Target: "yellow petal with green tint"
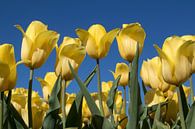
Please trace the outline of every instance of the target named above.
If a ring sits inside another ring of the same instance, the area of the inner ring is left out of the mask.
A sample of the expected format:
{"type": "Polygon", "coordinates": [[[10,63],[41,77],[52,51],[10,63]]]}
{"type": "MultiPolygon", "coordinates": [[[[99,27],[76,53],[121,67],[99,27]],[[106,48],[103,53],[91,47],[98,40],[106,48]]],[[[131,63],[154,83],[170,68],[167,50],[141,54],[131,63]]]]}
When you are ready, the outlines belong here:
{"type": "Polygon", "coordinates": [[[22,44],[21,51],[21,58],[24,62],[27,66],[29,63],[25,61],[30,60],[31,60],[32,54],[32,48],[34,43],[26,34],[20,25],[15,25],[16,28],[20,31],[21,31],[21,32],[23,36],[22,44]]]}
{"type": "Polygon", "coordinates": [[[126,27],[122,29],[121,33],[123,33],[130,37],[131,38],[138,42],[140,47],[143,47],[144,42],[146,35],[145,31],[144,30],[139,23],[134,23],[130,24],[124,26],[126,27]]]}
{"type": "Polygon", "coordinates": [[[94,24],[96,25],[92,25],[88,30],[88,31],[95,40],[97,46],[98,45],[99,46],[100,41],[105,34],[106,34],[106,30],[105,29],[102,25],[98,24],[94,24]]]}
{"type": "Polygon", "coordinates": [[[100,41],[98,52],[99,59],[100,58],[101,58],[105,57],[108,53],[111,45],[120,29],[119,28],[115,28],[117,29],[114,29],[104,35],[100,41]]]}
{"type": "Polygon", "coordinates": [[[42,32],[47,31],[47,25],[46,25],[39,21],[32,21],[30,25],[28,27],[26,31],[26,35],[33,41],[35,40],[38,35],[42,32]]]}
{"type": "Polygon", "coordinates": [[[93,58],[98,59],[98,45],[97,45],[95,40],[93,36],[87,31],[82,29],[76,29],[76,33],[80,39],[82,43],[82,45],[86,46],[86,50],[89,56],[93,58]]]}

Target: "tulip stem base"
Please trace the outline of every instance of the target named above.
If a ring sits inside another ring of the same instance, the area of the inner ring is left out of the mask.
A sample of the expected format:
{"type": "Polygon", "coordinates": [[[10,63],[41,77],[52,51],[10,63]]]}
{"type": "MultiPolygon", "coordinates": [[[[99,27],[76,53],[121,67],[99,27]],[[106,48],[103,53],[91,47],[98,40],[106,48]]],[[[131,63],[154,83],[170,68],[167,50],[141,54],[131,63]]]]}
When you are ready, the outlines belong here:
{"type": "Polygon", "coordinates": [[[64,80],[62,80],[61,85],[62,89],[61,93],[62,93],[61,97],[63,98],[61,98],[62,104],[62,119],[63,125],[63,129],[65,129],[66,119],[66,107],[65,109],[66,103],[66,94],[65,96],[66,90],[66,81],[64,80]]]}
{"type": "Polygon", "coordinates": [[[192,75],[189,80],[190,82],[191,94],[191,104],[193,104],[194,100],[194,91],[193,86],[192,75]]]}
{"type": "Polygon", "coordinates": [[[104,117],[104,114],[102,102],[102,89],[101,84],[100,71],[99,59],[96,60],[97,66],[97,74],[98,88],[98,95],[99,105],[102,117],[103,115],[104,117]]]}
{"type": "Polygon", "coordinates": [[[33,78],[34,70],[32,69],[30,69],[30,76],[29,80],[28,95],[28,124],[30,129],[34,128],[33,127],[33,123],[32,125],[33,122],[32,117],[32,88],[33,78]]]}
{"type": "Polygon", "coordinates": [[[4,103],[3,105],[4,101],[3,103],[4,96],[4,92],[1,92],[0,97],[0,129],[3,129],[3,111],[4,103]]]}

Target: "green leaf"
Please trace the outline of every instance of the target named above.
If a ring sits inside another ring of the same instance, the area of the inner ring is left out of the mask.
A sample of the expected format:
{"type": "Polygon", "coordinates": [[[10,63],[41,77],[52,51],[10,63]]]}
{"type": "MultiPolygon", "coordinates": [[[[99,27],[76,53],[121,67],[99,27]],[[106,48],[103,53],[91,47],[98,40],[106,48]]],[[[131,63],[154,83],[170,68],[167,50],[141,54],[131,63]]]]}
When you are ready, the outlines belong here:
{"type": "Polygon", "coordinates": [[[155,129],[170,129],[170,127],[169,126],[164,124],[158,120],[156,120],[156,126],[157,128],[155,129]]]}
{"type": "Polygon", "coordinates": [[[144,94],[144,96],[147,92],[147,90],[145,86],[143,80],[142,82],[142,87],[144,94]]]}
{"type": "Polygon", "coordinates": [[[190,110],[187,116],[186,121],[187,129],[194,129],[195,125],[195,101],[192,105],[190,110]]]}
{"type": "Polygon", "coordinates": [[[114,104],[116,91],[117,91],[119,81],[121,77],[122,76],[118,76],[115,80],[112,87],[111,88],[109,92],[107,101],[107,105],[109,108],[109,110],[110,108],[112,112],[113,110],[114,104]]]}
{"type": "Polygon", "coordinates": [[[92,125],[94,129],[115,129],[115,128],[112,124],[108,119],[98,115],[93,115],[92,118],[92,125]]]}
{"type": "Polygon", "coordinates": [[[44,120],[43,125],[43,129],[55,129],[56,126],[59,126],[55,124],[57,124],[57,121],[61,120],[61,119],[58,114],[59,110],[61,106],[60,105],[60,97],[61,91],[60,93],[61,89],[61,78],[59,75],[56,81],[53,89],[52,90],[51,97],[50,95],[49,102],[49,109],[44,120]]]}
{"type": "Polygon", "coordinates": [[[179,113],[180,117],[181,125],[183,129],[186,129],[186,125],[185,120],[187,116],[189,108],[188,110],[188,107],[187,102],[184,91],[183,90],[182,84],[181,86],[180,84],[177,88],[178,99],[179,103],[179,113]]]}
{"type": "Polygon", "coordinates": [[[159,103],[157,109],[158,110],[156,110],[154,118],[154,122],[152,128],[153,129],[158,129],[157,125],[157,121],[161,120],[160,119],[160,109],[161,105],[159,103]]]}
{"type": "Polygon", "coordinates": [[[81,80],[75,72],[72,67],[70,63],[69,62],[69,66],[73,75],[75,78],[75,79],[77,82],[85,98],[90,111],[91,111],[92,115],[96,115],[101,116],[100,110],[98,108],[91,96],[89,92],[81,80]]]}
{"type": "Polygon", "coordinates": [[[137,129],[139,120],[139,114],[140,116],[139,110],[141,102],[140,91],[140,89],[138,81],[138,63],[139,51],[139,47],[137,44],[137,49],[136,54],[134,58],[132,66],[132,70],[130,74],[129,86],[130,90],[129,89],[130,93],[129,91],[130,96],[129,101],[130,99],[129,106],[129,117],[127,127],[129,129],[129,128],[133,129],[137,129]]]}
{"type": "MultiPolygon", "coordinates": [[[[66,125],[66,127],[78,127],[80,129],[82,126],[82,104],[83,96],[82,91],[79,91],[79,93],[77,93],[76,97],[72,105],[71,106],[70,110],[67,116],[66,125]]],[[[97,67],[95,67],[92,72],[91,72],[87,78],[84,83],[85,87],[88,87],[89,84],[93,78],[97,71],[97,67]]]]}

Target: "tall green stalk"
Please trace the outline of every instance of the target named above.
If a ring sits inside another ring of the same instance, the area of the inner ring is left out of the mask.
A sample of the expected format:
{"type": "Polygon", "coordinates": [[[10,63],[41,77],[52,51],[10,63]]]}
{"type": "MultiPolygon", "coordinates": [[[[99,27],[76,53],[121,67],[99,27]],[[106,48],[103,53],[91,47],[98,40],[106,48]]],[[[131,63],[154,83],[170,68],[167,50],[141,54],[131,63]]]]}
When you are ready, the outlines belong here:
{"type": "Polygon", "coordinates": [[[0,97],[0,129],[3,129],[3,109],[4,105],[3,102],[4,104],[3,100],[4,96],[4,92],[1,92],[0,97]]]}
{"type": "Polygon", "coordinates": [[[124,101],[123,102],[125,114],[126,114],[126,86],[123,86],[124,92],[124,101]]]}
{"type": "Polygon", "coordinates": [[[99,104],[102,117],[103,115],[104,117],[104,114],[102,102],[102,89],[101,84],[100,71],[99,59],[96,60],[97,66],[97,73],[98,87],[98,96],[99,104]]]}
{"type": "Polygon", "coordinates": [[[190,84],[191,92],[191,104],[193,104],[194,100],[194,91],[193,86],[192,75],[189,80],[190,80],[190,84]]]}
{"type": "Polygon", "coordinates": [[[29,85],[28,90],[28,120],[29,128],[32,129],[33,127],[32,112],[32,87],[33,79],[34,69],[30,69],[29,85]]]}
{"type": "Polygon", "coordinates": [[[66,119],[66,107],[65,109],[66,103],[66,95],[65,97],[66,89],[66,81],[64,80],[63,79],[61,83],[62,89],[61,93],[62,93],[61,97],[63,98],[61,98],[62,104],[62,108],[61,106],[62,110],[62,119],[63,125],[63,129],[65,129],[66,119]]]}

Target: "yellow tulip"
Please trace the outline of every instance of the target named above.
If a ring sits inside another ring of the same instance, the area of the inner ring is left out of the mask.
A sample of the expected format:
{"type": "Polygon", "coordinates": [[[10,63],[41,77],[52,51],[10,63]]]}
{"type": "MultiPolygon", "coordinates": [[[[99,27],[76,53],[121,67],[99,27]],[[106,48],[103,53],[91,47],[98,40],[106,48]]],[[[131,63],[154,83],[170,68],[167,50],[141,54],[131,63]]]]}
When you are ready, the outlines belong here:
{"type": "Polygon", "coordinates": [[[117,129],[125,129],[128,121],[126,114],[122,113],[124,114],[118,114],[114,115],[114,118],[116,123],[121,121],[122,119],[122,122],[118,125],[117,129]]]}
{"type": "Polygon", "coordinates": [[[56,48],[57,52],[57,56],[56,60],[55,71],[57,75],[61,75],[64,80],[68,81],[73,79],[73,76],[68,63],[69,61],[75,71],[77,72],[80,65],[84,59],[86,54],[85,48],[86,47],[82,46],[81,42],[78,38],[64,37],[64,39],[62,43],[58,49],[58,47],[56,48]]]}
{"type": "MultiPolygon", "coordinates": [[[[33,129],[40,129],[42,125],[44,118],[49,107],[47,103],[39,96],[37,92],[33,91],[32,92],[32,111],[33,125],[33,129]]],[[[12,95],[11,102],[14,106],[16,109],[20,114],[27,125],[28,125],[28,111],[27,107],[28,103],[27,97],[28,95],[28,90],[23,88],[17,88],[13,90],[12,91],[12,95]]]]}
{"type": "Polygon", "coordinates": [[[40,78],[37,78],[37,79],[40,83],[42,87],[43,96],[45,100],[48,100],[49,98],[55,83],[57,79],[57,77],[55,73],[56,72],[47,72],[44,79],[40,78]]]}
{"type": "Polygon", "coordinates": [[[183,49],[185,49],[184,54],[189,57],[189,59],[192,65],[192,73],[195,73],[195,35],[184,35],[186,36],[182,36],[181,38],[187,41],[183,46],[183,49]]]}
{"type": "Polygon", "coordinates": [[[21,57],[22,63],[23,63],[28,67],[32,69],[38,68],[42,66],[47,59],[51,52],[55,47],[59,38],[59,34],[57,32],[50,30],[47,29],[47,25],[46,25],[39,21],[33,21],[28,27],[25,33],[23,29],[20,25],[16,25],[16,28],[20,30],[23,36],[21,51],[21,57]]]}
{"type": "Polygon", "coordinates": [[[114,29],[110,31],[107,33],[105,29],[102,25],[98,24],[94,24],[96,25],[92,25],[88,30],[89,31],[82,29],[76,29],[76,33],[81,40],[82,42],[86,47],[87,54],[92,58],[96,59],[100,59],[105,57],[108,53],[111,45],[115,37],[119,31],[119,29],[114,29]]]}
{"type": "MultiPolygon", "coordinates": [[[[178,111],[179,113],[178,97],[176,92],[174,91],[172,91],[174,88],[169,90],[172,90],[169,92],[172,92],[172,95],[170,96],[166,96],[162,91],[156,90],[150,90],[146,93],[145,98],[145,102],[148,107],[150,107],[157,104],[164,102],[166,102],[168,99],[168,105],[167,107],[165,106],[162,108],[161,113],[162,116],[165,117],[166,122],[171,122],[171,120],[176,120],[177,116],[178,111]]],[[[189,96],[190,92],[190,88],[185,86],[183,86],[183,88],[186,98],[189,96]]],[[[154,117],[154,114],[149,114],[153,117],[154,117]]]]}
{"type": "Polygon", "coordinates": [[[133,23],[131,24],[123,24],[123,28],[122,29],[119,33],[116,38],[117,40],[119,52],[122,58],[130,62],[132,62],[136,52],[137,48],[137,44],[139,44],[139,54],[141,54],[143,46],[144,46],[144,42],[146,35],[144,30],[139,23],[133,23]]]}
{"type": "Polygon", "coordinates": [[[172,36],[167,38],[164,43],[162,49],[160,49],[156,44],[155,47],[161,59],[162,63],[162,73],[163,77],[166,82],[177,86],[182,83],[186,81],[189,77],[191,73],[191,64],[187,57],[183,54],[188,50],[182,49],[181,45],[182,47],[186,41],[181,38],[181,37],[176,36],[172,36]]]}
{"type": "Polygon", "coordinates": [[[120,75],[121,75],[121,77],[119,81],[119,85],[123,86],[127,86],[129,78],[129,73],[130,71],[128,65],[124,63],[117,63],[116,67],[115,72],[112,72],[113,75],[115,79],[120,75]]]}
{"type": "Polygon", "coordinates": [[[111,81],[107,81],[109,82],[102,82],[102,92],[109,93],[109,92],[113,85],[113,82],[111,81]]]}
{"type": "Polygon", "coordinates": [[[4,44],[0,45],[0,92],[7,90],[10,90],[14,88],[16,84],[17,77],[16,64],[14,51],[14,47],[10,44],[4,44]]]}
{"type": "Polygon", "coordinates": [[[159,57],[155,57],[149,60],[145,61],[144,61],[142,65],[140,74],[143,81],[146,86],[150,86],[153,89],[158,89],[164,92],[168,90],[170,86],[173,86],[170,84],[165,82],[162,75],[162,66],[161,61],[159,57]]]}
{"type": "Polygon", "coordinates": [[[66,108],[65,106],[66,110],[66,114],[67,116],[69,112],[74,100],[75,100],[76,96],[76,94],[67,94],[67,95],[66,99],[67,97],[66,102],[66,108]]]}

